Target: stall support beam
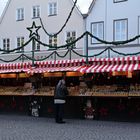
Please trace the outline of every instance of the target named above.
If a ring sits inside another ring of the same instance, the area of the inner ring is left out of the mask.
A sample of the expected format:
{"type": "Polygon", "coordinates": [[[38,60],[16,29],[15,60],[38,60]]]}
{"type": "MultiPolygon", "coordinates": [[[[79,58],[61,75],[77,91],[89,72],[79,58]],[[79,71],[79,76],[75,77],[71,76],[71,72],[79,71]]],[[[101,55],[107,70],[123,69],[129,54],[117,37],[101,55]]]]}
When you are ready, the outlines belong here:
{"type": "Polygon", "coordinates": [[[72,57],[71,55],[72,55],[71,51],[71,47],[69,50],[69,58],[71,61],[72,57]]]}
{"type": "Polygon", "coordinates": [[[110,49],[108,49],[108,58],[110,58],[110,49]]]}
{"type": "Polygon", "coordinates": [[[32,42],[32,67],[34,67],[34,57],[35,45],[35,39],[33,37],[32,42]]]}
{"type": "Polygon", "coordinates": [[[55,50],[54,55],[54,59],[56,62],[56,54],[57,52],[55,50]]]}
{"type": "Polygon", "coordinates": [[[86,64],[88,64],[88,34],[86,34],[86,64]]]}

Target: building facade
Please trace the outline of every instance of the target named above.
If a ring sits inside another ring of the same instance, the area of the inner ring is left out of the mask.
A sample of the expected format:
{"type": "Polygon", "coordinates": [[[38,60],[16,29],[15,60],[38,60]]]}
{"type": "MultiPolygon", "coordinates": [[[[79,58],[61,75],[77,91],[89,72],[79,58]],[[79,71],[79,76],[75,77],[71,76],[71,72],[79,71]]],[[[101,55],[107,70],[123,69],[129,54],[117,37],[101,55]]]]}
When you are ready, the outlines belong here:
{"type": "MultiPolygon", "coordinates": [[[[4,10],[0,20],[0,48],[6,50],[10,50],[15,49],[21,46],[26,43],[29,39],[29,35],[30,33],[28,29],[27,31],[27,27],[31,27],[33,22],[35,22],[36,26],[40,26],[43,27],[38,30],[38,40],[46,44],[53,46],[60,46],[66,44],[70,39],[74,39],[73,40],[77,38],[85,31],[85,27],[83,17],[81,13],[77,7],[75,7],[72,13],[68,22],[61,32],[56,36],[48,36],[45,31],[46,30],[50,35],[57,33],[62,27],[66,21],[70,12],[71,11],[74,4],[75,3],[71,0],[42,0],[38,1],[34,0],[31,0],[27,2],[26,0],[9,0],[4,10]],[[40,18],[41,18],[43,25],[41,23],[40,18]]],[[[23,53],[31,57],[32,46],[32,42],[29,43],[23,48],[15,51],[9,54],[1,52],[1,59],[6,60],[12,60],[16,58],[23,53]]],[[[53,52],[47,47],[45,47],[37,42],[36,41],[34,51],[35,49],[35,58],[38,59],[46,57],[53,52]]],[[[78,53],[82,54],[83,52],[84,39],[80,39],[76,44],[73,45],[78,53]]],[[[66,52],[66,48],[56,50],[60,53],[59,54],[63,56],[66,52]]],[[[72,56],[73,59],[80,57],[74,54],[72,56]]],[[[69,55],[66,55],[65,59],[69,59],[69,55]]],[[[54,56],[52,56],[47,59],[54,59],[54,56]]],[[[57,59],[64,59],[64,58],[61,58],[57,57],[57,59]]]]}
{"type": "MultiPolygon", "coordinates": [[[[95,36],[103,40],[111,42],[112,41],[127,41],[131,39],[140,34],[140,14],[139,7],[140,1],[136,0],[93,0],[89,9],[87,18],[86,19],[86,30],[93,34],[95,36]]],[[[133,41],[126,44],[120,45],[105,44],[96,40],[96,39],[89,37],[89,55],[93,55],[98,54],[104,50],[108,47],[110,47],[115,51],[120,52],[126,54],[130,54],[128,53],[134,54],[138,52],[139,52],[140,43],[139,38],[133,41]]],[[[112,51],[105,51],[105,52],[98,56],[99,57],[120,57],[119,53],[116,53],[112,51]]]]}

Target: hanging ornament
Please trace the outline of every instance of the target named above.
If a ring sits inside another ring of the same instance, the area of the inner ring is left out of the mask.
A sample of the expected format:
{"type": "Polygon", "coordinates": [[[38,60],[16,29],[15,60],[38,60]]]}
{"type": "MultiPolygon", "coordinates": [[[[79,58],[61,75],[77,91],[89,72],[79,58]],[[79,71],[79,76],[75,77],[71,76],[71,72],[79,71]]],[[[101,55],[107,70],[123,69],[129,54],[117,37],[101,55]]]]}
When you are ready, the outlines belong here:
{"type": "Polygon", "coordinates": [[[36,26],[35,22],[34,20],[31,27],[27,27],[27,30],[31,31],[30,32],[29,38],[33,37],[34,36],[38,37],[39,35],[38,34],[38,30],[42,27],[40,26],[36,26]]]}

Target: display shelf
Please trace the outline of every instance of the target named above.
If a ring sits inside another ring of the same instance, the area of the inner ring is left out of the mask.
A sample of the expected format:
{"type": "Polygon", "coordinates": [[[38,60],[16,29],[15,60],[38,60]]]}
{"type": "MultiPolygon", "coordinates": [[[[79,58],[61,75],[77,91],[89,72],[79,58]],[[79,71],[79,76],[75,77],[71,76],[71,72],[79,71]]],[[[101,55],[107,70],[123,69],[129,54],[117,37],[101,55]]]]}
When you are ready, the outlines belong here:
{"type": "MultiPolygon", "coordinates": [[[[95,86],[91,89],[89,89],[86,87],[68,87],[69,92],[69,96],[78,97],[88,97],[93,96],[98,97],[102,96],[111,97],[128,97],[130,96],[135,97],[140,97],[140,91],[138,87],[137,90],[135,88],[131,88],[131,86],[129,91],[120,91],[115,89],[117,89],[115,85],[112,86],[95,86]]],[[[0,89],[0,96],[51,96],[49,97],[54,96],[54,91],[55,87],[51,87],[47,86],[42,87],[37,90],[35,90],[31,88],[26,88],[21,86],[17,87],[11,87],[1,86],[0,89]]]]}

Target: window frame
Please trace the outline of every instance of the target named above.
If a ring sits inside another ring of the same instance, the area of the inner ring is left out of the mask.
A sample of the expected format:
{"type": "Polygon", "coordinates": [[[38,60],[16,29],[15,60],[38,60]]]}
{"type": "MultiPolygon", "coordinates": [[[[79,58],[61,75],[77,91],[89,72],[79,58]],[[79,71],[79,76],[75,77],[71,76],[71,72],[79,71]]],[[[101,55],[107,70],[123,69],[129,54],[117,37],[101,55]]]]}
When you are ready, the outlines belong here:
{"type": "MultiPolygon", "coordinates": [[[[50,46],[54,46],[57,47],[58,46],[58,36],[49,36],[49,44],[50,46]],[[57,42],[55,43],[55,42],[57,42]],[[55,41],[56,40],[56,41],[55,41]]],[[[51,48],[48,49],[51,50],[51,48]]],[[[54,49],[54,48],[53,49],[54,49]]]]}
{"type": "MultiPolygon", "coordinates": [[[[93,24],[98,24],[102,23],[102,38],[99,39],[105,40],[104,39],[104,21],[100,21],[98,22],[92,22],[91,25],[91,32],[93,35],[93,24]]],[[[93,42],[94,38],[91,38],[91,42],[92,46],[93,44],[102,44],[102,43],[96,40],[96,42],[95,43],[93,42]]],[[[99,37],[98,34],[97,37],[99,37]]]]}
{"type": "MultiPolygon", "coordinates": [[[[24,44],[25,40],[24,36],[20,36],[16,38],[16,46],[17,48],[22,46],[24,44]],[[18,43],[18,41],[19,41],[19,42],[18,43]]],[[[17,52],[24,52],[24,48],[17,50],[17,52]]]]}
{"type": "Polygon", "coordinates": [[[20,21],[24,20],[24,8],[17,8],[16,11],[16,21],[20,21]]]}
{"type": "Polygon", "coordinates": [[[113,21],[113,40],[116,41],[125,41],[121,39],[122,40],[116,40],[116,33],[115,22],[120,21],[126,21],[126,27],[127,25],[126,30],[126,39],[124,40],[128,40],[128,19],[126,18],[122,19],[117,19],[113,21]]]}
{"type": "MultiPolygon", "coordinates": [[[[68,43],[71,43],[67,41],[69,40],[67,39],[73,39],[71,40],[76,40],[77,32],[74,30],[70,30],[72,31],[66,31],[66,39],[65,39],[67,44],[68,43]],[[67,34],[68,36],[68,32],[70,34],[69,38],[68,37],[67,34]],[[73,36],[73,32],[75,35],[76,36],[73,36]]],[[[76,42],[73,47],[74,48],[76,48],[76,42]]]]}
{"type": "Polygon", "coordinates": [[[48,16],[56,16],[57,15],[57,2],[49,2],[48,5],[48,16]],[[50,9],[51,7],[50,6],[52,5],[52,11],[50,13],[50,9]],[[56,3],[56,6],[53,5],[55,5],[56,3]]]}
{"type": "Polygon", "coordinates": [[[32,8],[32,18],[34,19],[35,18],[39,18],[41,15],[41,9],[40,5],[34,5],[32,8]]]}
{"type": "Polygon", "coordinates": [[[4,38],[2,39],[3,49],[8,51],[9,49],[10,51],[10,38],[4,38]],[[4,42],[5,39],[5,44],[4,42]]]}
{"type": "Polygon", "coordinates": [[[114,4],[115,3],[125,2],[129,0],[113,0],[114,4]]]}

